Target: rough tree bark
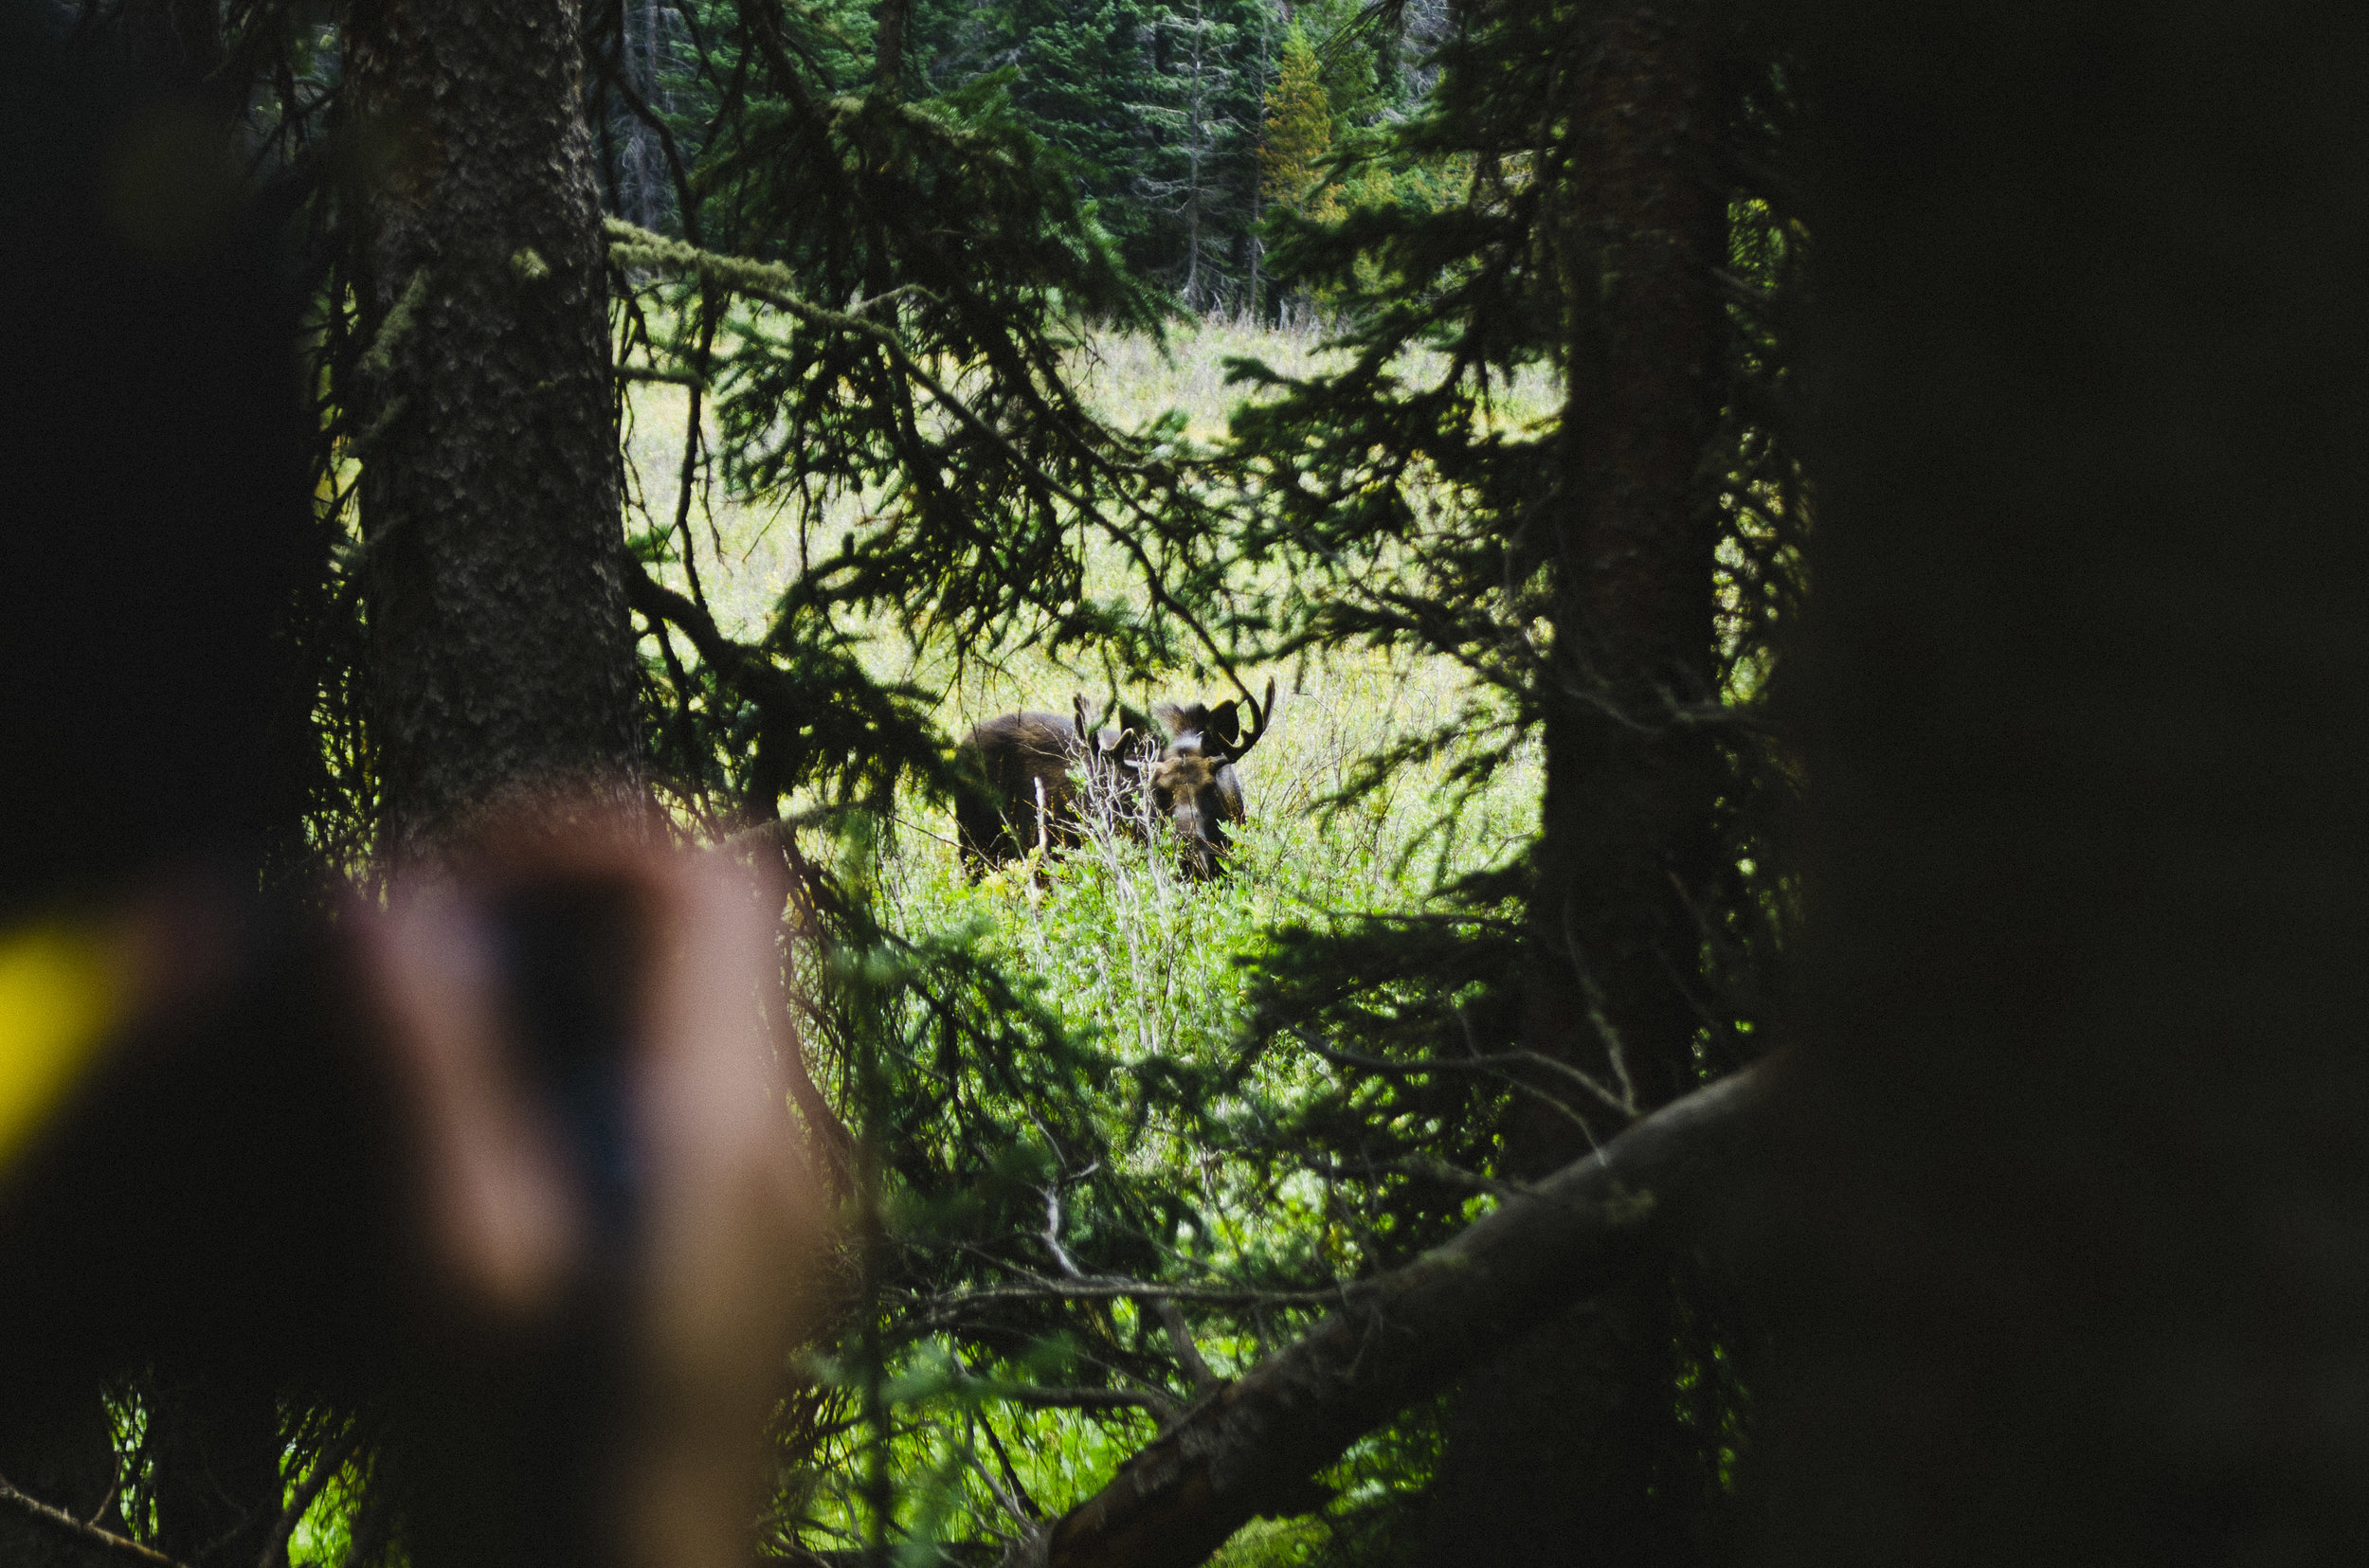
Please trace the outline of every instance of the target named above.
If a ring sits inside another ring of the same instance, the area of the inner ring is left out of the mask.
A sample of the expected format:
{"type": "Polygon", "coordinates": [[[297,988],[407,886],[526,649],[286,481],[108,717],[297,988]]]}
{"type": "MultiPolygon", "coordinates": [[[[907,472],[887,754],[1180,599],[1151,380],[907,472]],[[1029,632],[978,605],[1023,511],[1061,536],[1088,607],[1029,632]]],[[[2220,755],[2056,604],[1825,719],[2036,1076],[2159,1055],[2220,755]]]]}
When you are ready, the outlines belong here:
{"type": "Polygon", "coordinates": [[[1658,1248],[1684,1235],[1749,1161],[1774,1066],[1763,1063],[1680,1099],[1504,1205],[1454,1240],[1398,1271],[1344,1287],[1342,1306],[1302,1339],[1202,1402],[1125,1465],[1112,1482],[1012,1553],[1008,1568],[1192,1568],[1261,1510],[1284,1505],[1357,1437],[1428,1395],[1576,1295],[1614,1286],[1658,1248]]]}
{"type": "MultiPolygon", "coordinates": [[[[1547,236],[1567,316],[1563,477],[1546,519],[1558,601],[1543,713],[1546,779],[1528,938],[1533,958],[1525,1028],[1528,1047],[1582,1068],[1628,1103],[1553,1105],[1545,1093],[1518,1102],[1504,1135],[1507,1165],[1520,1179],[1554,1168],[1679,1092],[1690,1079],[1702,937],[1688,900],[1710,880],[1715,771],[1704,730],[1673,720],[1673,707],[1713,698],[1713,532],[1696,477],[1718,417],[1723,322],[1711,278],[1723,255],[1725,214],[1708,162],[1707,14],[1694,0],[1581,7],[1562,103],[1572,121],[1561,222],[1547,236]]],[[[1655,1487],[1655,1469],[1673,1417],[1669,1282],[1645,1278],[1576,1307],[1473,1376],[1450,1407],[1447,1453],[1434,1492],[1424,1559],[1442,1567],[1590,1561],[1629,1566],[1662,1559],[1674,1548],[1668,1487],[1655,1487]]],[[[1537,1085],[1568,1104],[1567,1086],[1537,1085]]]]}
{"type": "Polygon", "coordinates": [[[1913,8],[1856,1],[1806,9],[1804,88],[1822,121],[1812,222],[1818,238],[1817,597],[1799,694],[1809,717],[1811,957],[1787,1227],[1766,1227],[1787,1283],[1761,1437],[1780,1563],[2331,1563],[2360,1560],[2369,1518],[2369,1167],[2364,1149],[2369,756],[2360,453],[2369,446],[2360,259],[2369,243],[2369,29],[2357,4],[1958,4],[1913,8]]]}
{"type": "Polygon", "coordinates": [[[635,667],[627,615],[597,182],[583,97],[579,7],[571,0],[365,0],[348,27],[348,95],[358,160],[366,323],[374,335],[365,362],[362,505],[384,824],[396,850],[412,851],[461,828],[488,801],[522,787],[590,785],[630,797],[636,755],[635,667]]]}

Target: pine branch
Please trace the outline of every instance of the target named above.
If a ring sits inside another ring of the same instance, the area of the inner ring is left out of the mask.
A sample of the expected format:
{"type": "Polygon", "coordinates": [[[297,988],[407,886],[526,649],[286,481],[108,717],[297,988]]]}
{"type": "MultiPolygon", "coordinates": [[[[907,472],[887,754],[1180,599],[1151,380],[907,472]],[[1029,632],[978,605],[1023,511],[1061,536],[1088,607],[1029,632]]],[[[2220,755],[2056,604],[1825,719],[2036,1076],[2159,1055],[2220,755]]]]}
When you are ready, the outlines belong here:
{"type": "Polygon", "coordinates": [[[1305,1289],[1206,1286],[1150,1281],[1089,1279],[1080,1281],[1036,1280],[1017,1285],[982,1287],[928,1300],[926,1311],[913,1320],[915,1328],[933,1329],[962,1323],[972,1309],[983,1307],[1024,1303],[1123,1300],[1150,1305],[1165,1299],[1239,1307],[1311,1307],[1339,1302],[1343,1293],[1339,1287],[1305,1289]]]}
{"type": "MultiPolygon", "coordinates": [[[[890,297],[881,294],[846,312],[825,308],[797,295],[792,271],[783,264],[715,253],[611,218],[605,220],[612,261],[621,266],[664,267],[692,273],[705,280],[776,308],[817,330],[852,336],[877,346],[903,378],[923,390],[959,424],[991,447],[1021,481],[1040,496],[1064,503],[1129,555],[1152,604],[1176,619],[1245,695],[1252,694],[1234,669],[1234,660],[1203,621],[1166,587],[1163,574],[1133,530],[1113,519],[1101,506],[1023,452],[1012,438],[924,366],[895,330],[859,313],[890,297]]],[[[1146,526],[1157,527],[1160,517],[1140,496],[1120,490],[1112,499],[1146,526]]],[[[1080,452],[1107,479],[1132,473],[1099,454],[1080,452]]]]}
{"type": "Polygon", "coordinates": [[[1142,1408],[1164,1425],[1175,1419],[1180,1410],[1174,1398],[1148,1390],[1086,1387],[1050,1387],[995,1384],[984,1390],[989,1397],[1030,1407],[1087,1409],[1142,1408]]]}

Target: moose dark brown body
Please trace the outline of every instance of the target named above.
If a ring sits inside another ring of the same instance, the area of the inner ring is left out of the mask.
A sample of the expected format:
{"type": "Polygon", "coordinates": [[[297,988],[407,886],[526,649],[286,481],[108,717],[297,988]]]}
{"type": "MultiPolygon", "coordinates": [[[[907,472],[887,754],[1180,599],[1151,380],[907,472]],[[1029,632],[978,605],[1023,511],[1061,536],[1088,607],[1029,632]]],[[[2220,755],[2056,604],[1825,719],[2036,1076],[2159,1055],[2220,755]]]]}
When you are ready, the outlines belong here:
{"type": "Polygon", "coordinates": [[[1166,737],[1155,738],[1144,721],[1098,726],[1088,715],[1085,697],[1076,698],[1070,717],[1031,711],[1000,715],[977,725],[964,746],[974,782],[956,802],[957,829],[967,864],[972,870],[1020,857],[1034,848],[1066,848],[1077,842],[1087,811],[1106,813],[1114,824],[1139,823],[1147,832],[1165,820],[1175,837],[1187,874],[1209,877],[1222,871],[1229,826],[1245,819],[1244,796],[1235,762],[1261,738],[1274,705],[1274,683],[1269,681],[1264,703],[1251,701],[1251,729],[1244,734],[1237,703],[1160,705],[1154,711],[1166,737]]]}
{"type": "Polygon", "coordinates": [[[996,716],[975,727],[965,744],[966,760],[976,769],[975,786],[957,797],[956,808],[958,837],[967,864],[999,863],[1020,857],[1032,848],[1074,844],[1078,832],[1074,770],[1086,766],[1087,750],[1075,720],[1048,712],[1023,712],[996,716]]]}

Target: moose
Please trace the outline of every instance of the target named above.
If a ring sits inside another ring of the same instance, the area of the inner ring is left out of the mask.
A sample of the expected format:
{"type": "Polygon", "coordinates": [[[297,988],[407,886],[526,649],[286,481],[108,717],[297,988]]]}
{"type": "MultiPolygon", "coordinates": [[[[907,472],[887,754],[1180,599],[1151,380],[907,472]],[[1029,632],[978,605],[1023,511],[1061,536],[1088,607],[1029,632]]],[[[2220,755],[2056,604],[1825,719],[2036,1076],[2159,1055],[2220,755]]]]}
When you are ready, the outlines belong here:
{"type": "Polygon", "coordinates": [[[1273,713],[1276,688],[1270,678],[1262,700],[1155,704],[1153,714],[1166,739],[1156,739],[1143,715],[1115,709],[1116,724],[1091,717],[1087,696],[1076,694],[1070,716],[1025,711],[999,715],[975,726],[961,749],[969,784],[956,798],[957,833],[966,866],[975,877],[991,865],[1020,858],[1031,849],[1071,848],[1081,837],[1083,801],[1100,799],[1123,822],[1165,818],[1176,838],[1186,874],[1202,879],[1221,874],[1227,851],[1226,826],[1245,820],[1244,795],[1236,764],[1263,737],[1273,713]],[[1249,706],[1247,731],[1240,712],[1249,706]]]}

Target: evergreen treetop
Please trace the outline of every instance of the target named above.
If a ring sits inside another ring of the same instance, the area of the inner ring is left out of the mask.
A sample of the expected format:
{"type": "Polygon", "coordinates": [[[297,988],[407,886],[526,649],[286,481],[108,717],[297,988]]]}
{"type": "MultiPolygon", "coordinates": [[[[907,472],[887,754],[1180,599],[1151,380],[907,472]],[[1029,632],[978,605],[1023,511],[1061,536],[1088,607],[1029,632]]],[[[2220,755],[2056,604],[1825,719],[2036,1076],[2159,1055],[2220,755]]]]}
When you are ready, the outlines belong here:
{"type": "Polygon", "coordinates": [[[1324,166],[1332,145],[1332,109],[1315,53],[1304,30],[1295,23],[1285,32],[1276,80],[1265,96],[1266,114],[1260,157],[1263,194],[1288,211],[1323,217],[1329,214],[1322,194],[1326,172],[1324,166]]]}

